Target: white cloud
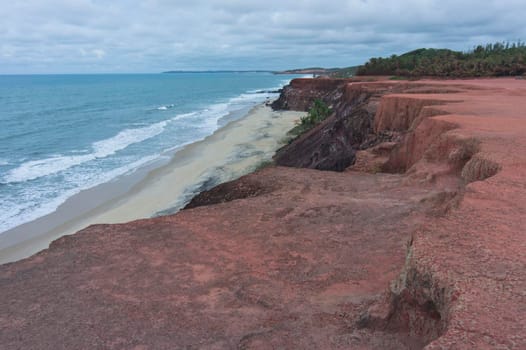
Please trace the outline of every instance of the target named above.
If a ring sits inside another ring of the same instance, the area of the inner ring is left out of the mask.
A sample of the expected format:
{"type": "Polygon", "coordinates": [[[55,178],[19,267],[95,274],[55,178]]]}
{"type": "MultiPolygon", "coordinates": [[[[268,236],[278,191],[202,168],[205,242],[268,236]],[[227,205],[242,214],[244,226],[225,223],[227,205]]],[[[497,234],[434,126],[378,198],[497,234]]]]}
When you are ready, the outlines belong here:
{"type": "Polygon", "coordinates": [[[99,49],[94,49],[93,51],[92,49],[92,52],[95,56],[97,59],[102,59],[106,54],[107,53],[103,50],[99,49]]]}
{"type": "Polygon", "coordinates": [[[254,1],[246,0],[152,0],[134,1],[118,0],[110,2],[103,0],[30,0],[5,2],[0,8],[0,41],[2,45],[0,59],[0,73],[35,72],[153,72],[171,69],[249,69],[253,68],[276,69],[303,66],[344,66],[362,63],[371,56],[384,56],[421,47],[447,47],[464,50],[488,41],[526,39],[526,28],[523,24],[523,15],[526,11],[526,2],[519,0],[488,0],[482,7],[480,1],[418,0],[382,1],[378,0],[308,0],[295,2],[279,0],[254,1]]]}

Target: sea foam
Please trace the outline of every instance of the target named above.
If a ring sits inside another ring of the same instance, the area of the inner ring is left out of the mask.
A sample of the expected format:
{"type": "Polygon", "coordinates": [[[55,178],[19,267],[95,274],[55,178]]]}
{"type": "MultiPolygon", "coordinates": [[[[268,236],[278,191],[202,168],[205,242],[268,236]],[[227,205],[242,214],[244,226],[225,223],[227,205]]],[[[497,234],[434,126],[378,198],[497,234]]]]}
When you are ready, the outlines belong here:
{"type": "Polygon", "coordinates": [[[146,120],[137,118],[128,120],[120,131],[116,131],[111,137],[94,141],[85,148],[81,146],[68,151],[52,153],[38,159],[32,159],[28,156],[10,157],[0,159],[0,164],[5,170],[0,176],[0,185],[5,184],[0,203],[0,233],[53,212],[70,197],[82,191],[131,173],[148,164],[169,156],[182,147],[205,138],[221,126],[220,120],[234,112],[244,110],[273,96],[273,92],[289,81],[278,81],[279,87],[249,90],[230,98],[216,99],[214,103],[206,105],[188,104],[184,97],[179,104],[159,104],[152,109],[139,105],[135,109],[138,113],[140,108],[150,116],[156,116],[163,120],[150,123],[146,120]]]}
{"type": "Polygon", "coordinates": [[[172,108],[176,106],[173,104],[168,104],[170,105],[165,105],[158,107],[157,106],[157,110],[167,110],[172,108]]]}
{"type": "Polygon", "coordinates": [[[141,128],[125,129],[113,137],[92,143],[92,152],[84,155],[58,155],[42,159],[29,161],[22,164],[18,167],[8,172],[3,179],[3,183],[23,182],[54,174],[95,159],[104,158],[124,149],[133,144],[138,143],[161,134],[169,121],[163,121],[141,128]]]}
{"type": "MultiPolygon", "coordinates": [[[[89,178],[77,173],[69,179],[77,183],[77,187],[63,192],[58,196],[45,201],[41,201],[37,204],[32,205],[28,205],[28,201],[24,201],[22,204],[6,201],[0,204],[0,232],[4,232],[17,226],[44,216],[53,212],[69,198],[85,190],[109,181],[123,175],[130,174],[149,163],[154,161],[158,161],[160,157],[156,155],[144,157],[136,161],[126,165],[89,178]]],[[[34,193],[25,193],[25,197],[33,197],[34,193]]]]}

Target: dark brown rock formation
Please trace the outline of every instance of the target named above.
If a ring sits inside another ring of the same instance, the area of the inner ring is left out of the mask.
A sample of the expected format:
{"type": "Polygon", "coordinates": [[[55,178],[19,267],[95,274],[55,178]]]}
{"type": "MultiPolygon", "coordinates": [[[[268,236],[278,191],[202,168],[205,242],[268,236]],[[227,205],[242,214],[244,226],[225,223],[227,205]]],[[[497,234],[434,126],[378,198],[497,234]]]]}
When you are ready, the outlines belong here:
{"type": "Polygon", "coordinates": [[[342,79],[293,79],[289,85],[284,88],[279,98],[271,104],[272,108],[278,110],[289,110],[306,111],[311,107],[314,100],[318,99],[322,100],[330,106],[341,97],[342,89],[348,80],[342,79]]]}
{"type": "Polygon", "coordinates": [[[317,126],[277,152],[274,158],[277,165],[323,170],[342,171],[355,162],[355,150],[373,133],[373,126],[374,110],[368,108],[372,93],[361,91],[348,91],[353,86],[344,84],[344,80],[318,79],[298,79],[292,81],[290,86],[286,87],[275,104],[279,106],[285,106],[292,109],[305,110],[316,99],[321,99],[330,106],[333,112],[330,116],[317,126]]]}
{"type": "Polygon", "coordinates": [[[238,199],[249,198],[254,197],[277,190],[276,186],[272,187],[269,183],[263,184],[254,177],[244,177],[242,181],[236,180],[220,184],[207,191],[204,191],[198,194],[186,205],[184,209],[189,209],[197,207],[222,203],[238,199]]]}
{"type": "Polygon", "coordinates": [[[277,152],[274,158],[277,165],[323,170],[342,171],[354,163],[356,151],[373,147],[380,143],[398,140],[400,132],[404,132],[417,125],[434,110],[423,108],[442,102],[417,98],[387,98],[379,103],[383,95],[395,96],[396,92],[431,93],[422,84],[410,83],[389,84],[382,82],[362,84],[362,83],[336,79],[295,79],[284,89],[279,99],[274,103],[276,107],[285,107],[290,109],[305,110],[317,99],[321,99],[333,109],[333,113],[318,126],[301,136],[277,152]],[[390,118],[381,118],[385,111],[393,111],[395,115],[390,118]],[[422,109],[428,114],[421,114],[422,109]]]}

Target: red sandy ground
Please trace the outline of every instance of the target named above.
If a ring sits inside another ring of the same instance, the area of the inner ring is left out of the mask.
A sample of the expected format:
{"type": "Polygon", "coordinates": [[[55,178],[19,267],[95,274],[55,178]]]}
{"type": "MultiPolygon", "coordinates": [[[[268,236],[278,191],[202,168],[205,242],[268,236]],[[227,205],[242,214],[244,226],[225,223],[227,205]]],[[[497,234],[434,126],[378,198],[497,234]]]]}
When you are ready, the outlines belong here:
{"type": "MultiPolygon", "coordinates": [[[[0,266],[0,348],[5,349],[339,349],[526,349],[526,81],[510,79],[486,80],[355,83],[349,89],[406,84],[408,93],[383,96],[375,119],[377,131],[411,125],[401,146],[383,160],[384,167],[409,169],[403,174],[369,173],[350,170],[340,173],[278,167],[265,169],[230,184],[229,191],[237,191],[249,197],[183,211],[175,215],[117,225],[96,225],[54,242],[49,249],[19,262],[0,266]],[[422,101],[433,101],[433,110],[421,108],[422,101]],[[468,162],[458,169],[458,158],[468,162]],[[475,155],[470,153],[473,144],[477,144],[475,155]],[[415,120],[403,120],[414,113],[415,120]],[[449,93],[431,93],[450,89],[449,93]]],[[[364,170],[370,160],[364,152],[361,165],[364,170]]]]}

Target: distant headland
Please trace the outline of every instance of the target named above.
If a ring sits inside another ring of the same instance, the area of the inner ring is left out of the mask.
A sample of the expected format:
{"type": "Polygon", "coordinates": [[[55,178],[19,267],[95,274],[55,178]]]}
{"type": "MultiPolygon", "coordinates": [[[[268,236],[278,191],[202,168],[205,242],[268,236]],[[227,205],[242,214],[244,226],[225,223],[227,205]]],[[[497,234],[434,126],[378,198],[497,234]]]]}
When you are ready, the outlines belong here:
{"type": "Polygon", "coordinates": [[[273,71],[267,70],[172,70],[170,71],[165,71],[161,73],[164,74],[171,74],[190,73],[194,74],[197,73],[273,73],[273,71]]]}

